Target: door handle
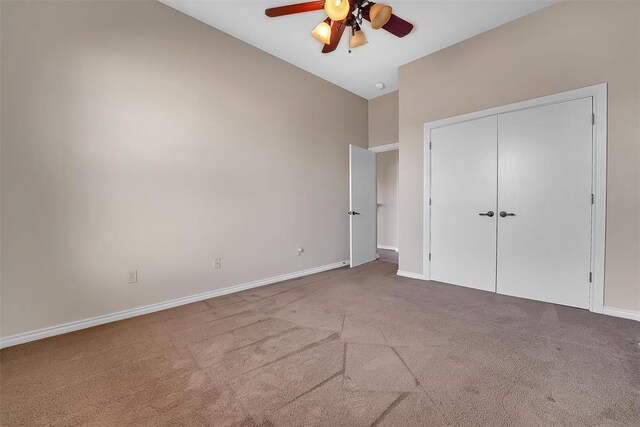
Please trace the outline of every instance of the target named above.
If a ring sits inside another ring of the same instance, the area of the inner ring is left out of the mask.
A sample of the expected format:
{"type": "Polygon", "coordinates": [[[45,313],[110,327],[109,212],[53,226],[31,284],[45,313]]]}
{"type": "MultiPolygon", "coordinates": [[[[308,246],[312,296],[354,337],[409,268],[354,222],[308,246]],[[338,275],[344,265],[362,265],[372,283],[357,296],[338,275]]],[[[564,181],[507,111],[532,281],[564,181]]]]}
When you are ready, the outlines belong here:
{"type": "Polygon", "coordinates": [[[480,216],[485,216],[492,217],[494,216],[494,212],[493,211],[489,211],[485,213],[479,213],[480,216]]]}
{"type": "Polygon", "coordinates": [[[517,214],[513,213],[508,213],[504,211],[501,211],[499,215],[503,218],[509,216],[514,216],[517,214]]]}
{"type": "Polygon", "coordinates": [[[349,211],[348,214],[351,215],[360,215],[360,213],[355,211],[349,211]]]}

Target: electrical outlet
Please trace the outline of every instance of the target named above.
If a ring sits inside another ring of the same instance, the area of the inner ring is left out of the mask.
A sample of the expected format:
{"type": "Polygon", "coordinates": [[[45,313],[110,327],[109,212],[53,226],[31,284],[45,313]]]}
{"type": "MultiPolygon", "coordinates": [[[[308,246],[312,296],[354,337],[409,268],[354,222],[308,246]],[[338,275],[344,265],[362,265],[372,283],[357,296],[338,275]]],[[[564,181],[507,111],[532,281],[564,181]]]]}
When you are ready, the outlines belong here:
{"type": "Polygon", "coordinates": [[[221,258],[215,258],[214,267],[216,269],[221,269],[221,258]]]}
{"type": "Polygon", "coordinates": [[[137,270],[129,270],[128,275],[128,284],[132,284],[137,283],[137,270]]]}

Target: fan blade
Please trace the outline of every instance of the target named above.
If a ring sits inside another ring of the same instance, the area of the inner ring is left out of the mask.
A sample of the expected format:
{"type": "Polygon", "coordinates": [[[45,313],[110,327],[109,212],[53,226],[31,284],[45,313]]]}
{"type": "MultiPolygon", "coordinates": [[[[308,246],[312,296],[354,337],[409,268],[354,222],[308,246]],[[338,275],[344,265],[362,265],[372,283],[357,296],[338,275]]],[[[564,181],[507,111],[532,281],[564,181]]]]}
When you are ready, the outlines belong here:
{"type": "Polygon", "coordinates": [[[265,14],[270,17],[275,17],[306,12],[320,10],[324,8],[324,0],[318,0],[314,1],[284,6],[271,8],[265,10],[265,14]]]}
{"type": "MultiPolygon", "coordinates": [[[[382,28],[398,37],[403,37],[407,35],[411,32],[413,28],[413,24],[412,24],[393,14],[392,14],[389,21],[385,24],[382,28]]],[[[362,17],[366,20],[370,22],[370,18],[369,13],[371,7],[374,3],[368,3],[362,10],[362,17]]]]}
{"type": "Polygon", "coordinates": [[[322,53],[329,53],[335,50],[339,43],[343,33],[346,27],[346,20],[340,21],[333,21],[331,27],[331,35],[330,44],[326,44],[323,46],[322,53]]]}
{"type": "Polygon", "coordinates": [[[382,28],[400,38],[401,38],[407,35],[411,32],[414,25],[392,14],[389,21],[382,28]]]}

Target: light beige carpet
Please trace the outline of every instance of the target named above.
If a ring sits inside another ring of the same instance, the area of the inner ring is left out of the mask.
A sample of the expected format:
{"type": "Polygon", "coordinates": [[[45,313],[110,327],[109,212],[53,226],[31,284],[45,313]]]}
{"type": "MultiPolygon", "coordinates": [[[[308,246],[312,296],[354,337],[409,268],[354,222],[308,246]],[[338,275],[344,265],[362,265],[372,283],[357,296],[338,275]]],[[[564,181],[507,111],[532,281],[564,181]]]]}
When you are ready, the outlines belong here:
{"type": "Polygon", "coordinates": [[[436,283],[428,283],[395,276],[396,264],[379,261],[354,269],[340,269],[2,350],[1,355],[1,425],[275,425],[391,425],[582,425],[640,425],[640,323],[598,315],[579,310],[436,283]]]}

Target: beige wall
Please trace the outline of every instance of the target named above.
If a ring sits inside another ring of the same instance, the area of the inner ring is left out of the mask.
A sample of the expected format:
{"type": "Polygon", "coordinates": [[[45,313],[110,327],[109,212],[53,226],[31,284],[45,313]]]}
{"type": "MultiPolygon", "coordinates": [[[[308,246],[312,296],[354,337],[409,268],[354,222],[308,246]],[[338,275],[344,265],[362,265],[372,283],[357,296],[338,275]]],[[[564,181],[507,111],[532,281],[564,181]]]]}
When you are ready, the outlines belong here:
{"type": "Polygon", "coordinates": [[[398,143],[398,124],[399,92],[395,91],[368,101],[368,119],[369,147],[389,144],[398,143]]]}
{"type": "Polygon", "coordinates": [[[345,260],[348,251],[348,143],[367,147],[367,101],[157,2],[46,2],[2,2],[2,102],[2,249],[2,336],[87,318],[345,260]],[[139,284],[127,285],[127,270],[138,269],[139,284]],[[222,270],[213,270],[214,257],[222,257],[222,270]],[[305,247],[303,256],[296,256],[297,246],[305,247]]]}
{"type": "Polygon", "coordinates": [[[397,248],[398,242],[398,150],[395,150],[376,154],[377,168],[377,240],[378,246],[392,247],[397,248]]]}
{"type": "Polygon", "coordinates": [[[400,248],[402,252],[399,269],[418,273],[422,272],[422,246],[423,126],[425,122],[605,82],[609,83],[608,116],[608,197],[605,287],[605,306],[640,311],[640,2],[562,2],[401,67],[399,71],[400,91],[400,248]]]}

